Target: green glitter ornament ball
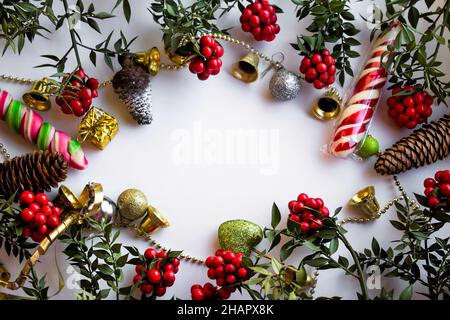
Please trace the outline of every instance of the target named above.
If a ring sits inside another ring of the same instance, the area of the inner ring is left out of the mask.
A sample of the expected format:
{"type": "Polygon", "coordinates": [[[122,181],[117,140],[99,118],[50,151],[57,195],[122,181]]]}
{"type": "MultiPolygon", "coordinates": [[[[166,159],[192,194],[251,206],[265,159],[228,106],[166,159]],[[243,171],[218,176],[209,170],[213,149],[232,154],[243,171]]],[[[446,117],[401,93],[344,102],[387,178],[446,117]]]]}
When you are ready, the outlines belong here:
{"type": "Polygon", "coordinates": [[[243,253],[248,256],[253,248],[262,241],[263,237],[263,231],[260,226],[252,222],[245,220],[238,219],[234,220],[227,221],[221,224],[218,230],[218,236],[220,245],[222,249],[227,250],[233,251],[235,253],[243,253]]]}

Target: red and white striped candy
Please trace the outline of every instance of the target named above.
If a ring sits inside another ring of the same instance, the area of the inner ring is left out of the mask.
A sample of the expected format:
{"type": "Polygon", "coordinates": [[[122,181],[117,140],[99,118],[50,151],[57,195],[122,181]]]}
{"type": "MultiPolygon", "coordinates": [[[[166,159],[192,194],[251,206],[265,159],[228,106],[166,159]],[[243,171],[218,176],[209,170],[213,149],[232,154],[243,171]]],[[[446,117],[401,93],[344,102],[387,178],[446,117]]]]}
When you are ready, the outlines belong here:
{"type": "Polygon", "coordinates": [[[360,76],[354,89],[351,98],[347,101],[347,106],[343,111],[334,134],[332,142],[330,146],[330,153],[337,157],[344,158],[355,152],[367,135],[369,125],[379,101],[382,88],[384,87],[387,77],[386,71],[381,64],[388,59],[386,55],[381,62],[381,57],[387,50],[388,45],[393,44],[401,28],[400,24],[397,22],[392,25],[388,31],[380,35],[375,43],[375,47],[360,76]]]}

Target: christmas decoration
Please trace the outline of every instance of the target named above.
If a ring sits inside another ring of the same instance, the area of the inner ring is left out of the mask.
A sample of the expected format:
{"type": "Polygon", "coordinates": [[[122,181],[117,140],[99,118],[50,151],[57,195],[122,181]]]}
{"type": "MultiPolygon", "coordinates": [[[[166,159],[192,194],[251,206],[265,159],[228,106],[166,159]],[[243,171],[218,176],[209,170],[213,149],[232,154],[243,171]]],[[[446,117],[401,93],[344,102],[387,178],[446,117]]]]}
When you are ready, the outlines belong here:
{"type": "Polygon", "coordinates": [[[217,75],[220,71],[222,64],[222,60],[220,59],[223,55],[224,51],[222,47],[215,39],[208,35],[205,35],[201,37],[198,45],[200,46],[201,55],[194,57],[191,61],[189,65],[189,69],[192,73],[197,74],[198,80],[207,80],[210,75],[217,75]]]}
{"type": "Polygon", "coordinates": [[[320,120],[330,120],[335,118],[339,115],[342,105],[342,99],[336,89],[333,88],[327,91],[326,91],[324,95],[318,99],[314,105],[313,104],[312,112],[315,117],[320,120]]]}
{"type": "Polygon", "coordinates": [[[55,152],[45,151],[37,151],[35,152],[0,163],[0,196],[9,197],[18,192],[29,190],[32,192],[37,193],[45,191],[49,192],[53,188],[57,187],[59,183],[65,180],[67,176],[68,165],[65,161],[63,156],[55,152]]]}
{"type": "Polygon", "coordinates": [[[367,62],[356,84],[352,95],[346,104],[347,106],[343,111],[332,139],[329,149],[331,154],[337,157],[344,158],[349,156],[359,149],[367,134],[368,128],[379,101],[381,91],[386,81],[386,71],[383,64],[387,59],[387,47],[394,43],[396,37],[401,27],[400,23],[394,23],[388,31],[382,34],[378,37],[370,58],[367,62]]]}
{"type": "Polygon", "coordinates": [[[203,285],[198,284],[194,284],[191,288],[191,294],[192,300],[226,300],[230,298],[231,294],[235,291],[235,287],[227,287],[219,288],[208,282],[203,285]]]}
{"type": "Polygon", "coordinates": [[[427,206],[431,208],[432,213],[435,214],[442,210],[450,213],[450,170],[443,170],[441,171],[437,171],[434,178],[428,178],[424,180],[424,193],[427,198],[427,206]]]}
{"type": "Polygon", "coordinates": [[[135,189],[127,189],[120,194],[117,200],[118,215],[119,221],[124,224],[128,224],[144,216],[148,207],[148,201],[146,195],[142,191],[135,189]]]}
{"type": "Polygon", "coordinates": [[[382,175],[387,174],[397,174],[408,170],[412,168],[416,168],[444,159],[450,152],[450,115],[446,115],[437,121],[425,124],[419,129],[415,130],[412,134],[407,137],[403,138],[397,142],[390,148],[385,150],[379,157],[375,164],[375,168],[376,172],[382,175]]]}
{"type": "Polygon", "coordinates": [[[389,108],[388,113],[389,115],[399,127],[405,127],[409,129],[414,129],[419,124],[423,123],[431,116],[432,112],[431,106],[433,103],[433,98],[426,92],[414,89],[411,85],[406,87],[395,87],[392,91],[393,96],[389,97],[387,100],[387,104],[389,108]],[[399,96],[400,93],[407,94],[399,96]]]}
{"type": "Polygon", "coordinates": [[[170,226],[169,222],[157,209],[150,205],[149,204],[146,211],[146,215],[139,225],[139,230],[143,233],[149,234],[152,233],[156,232],[157,230],[161,228],[165,228],[170,226]]]}
{"type": "Polygon", "coordinates": [[[232,286],[237,287],[241,281],[247,280],[250,275],[250,270],[242,266],[242,259],[244,255],[243,253],[236,253],[229,251],[220,249],[216,251],[215,256],[211,256],[206,259],[205,263],[208,268],[208,277],[213,280],[216,280],[216,284],[221,287],[232,286]]]}
{"type": "Polygon", "coordinates": [[[359,191],[351,198],[350,203],[353,206],[357,208],[364,213],[367,217],[374,217],[379,213],[380,207],[378,202],[375,196],[375,189],[373,186],[369,186],[359,191]]]}
{"type": "Polygon", "coordinates": [[[265,0],[258,0],[248,5],[242,12],[240,19],[241,27],[244,32],[250,32],[254,37],[256,41],[267,41],[269,42],[274,40],[276,36],[280,31],[280,27],[277,23],[276,25],[277,19],[276,11],[275,7],[269,4],[269,1],[265,0]]]}
{"type": "Polygon", "coordinates": [[[22,210],[20,214],[20,218],[24,225],[22,233],[22,236],[26,238],[31,237],[36,242],[40,242],[54,230],[60,223],[60,217],[62,210],[58,207],[53,205],[52,201],[49,201],[46,195],[42,193],[34,194],[29,191],[25,191],[20,195],[19,200],[22,210]]]}
{"type": "Polygon", "coordinates": [[[379,153],[379,142],[374,138],[370,135],[368,135],[364,140],[363,144],[362,145],[358,150],[355,154],[363,159],[366,159],[379,153]]]}
{"type": "Polygon", "coordinates": [[[284,101],[295,99],[298,95],[301,86],[300,82],[299,77],[295,74],[282,68],[275,72],[271,79],[269,84],[269,88],[273,97],[277,100],[284,101]]]}
{"type": "Polygon", "coordinates": [[[84,69],[80,68],[72,74],[68,74],[63,78],[62,89],[62,93],[57,96],[55,101],[60,106],[62,111],[66,114],[73,114],[79,117],[83,116],[88,111],[92,104],[92,99],[98,97],[98,91],[99,83],[97,79],[87,76],[84,69]]]}
{"type": "Polygon", "coordinates": [[[108,197],[104,196],[103,200],[98,210],[95,214],[94,219],[99,222],[106,224],[107,224],[113,221],[113,219],[117,214],[117,206],[115,202],[111,199],[108,197]]]}
{"type": "Polygon", "coordinates": [[[180,261],[177,257],[179,256],[180,252],[174,252],[158,251],[152,248],[150,248],[145,251],[143,259],[135,267],[136,274],[133,279],[133,284],[138,285],[143,297],[157,296],[160,297],[166,293],[166,288],[172,286],[175,281],[175,274],[178,273],[180,261]]]}
{"type": "Polygon", "coordinates": [[[244,82],[249,83],[253,82],[257,80],[259,75],[258,70],[259,61],[259,57],[256,53],[250,52],[244,56],[239,59],[240,60],[233,65],[232,70],[232,74],[235,78],[244,82]]]}
{"type": "Polygon", "coordinates": [[[77,140],[81,142],[88,140],[98,148],[102,150],[108,145],[117,133],[119,128],[117,120],[109,114],[98,108],[92,107],[80,123],[77,140]]]}
{"type": "Polygon", "coordinates": [[[141,66],[145,68],[148,73],[152,76],[156,76],[160,70],[161,68],[160,53],[158,47],[154,47],[146,51],[140,52],[133,54],[133,59],[134,63],[141,66]]]}
{"type": "Polygon", "coordinates": [[[310,235],[323,228],[323,224],[322,220],[329,217],[329,212],[328,208],[324,206],[324,201],[320,198],[312,198],[308,197],[305,193],[300,193],[296,200],[291,200],[288,205],[290,211],[289,218],[290,220],[300,224],[301,232],[306,235],[310,235]]]}
{"type": "Polygon", "coordinates": [[[316,89],[321,89],[330,85],[334,83],[335,79],[334,74],[335,76],[336,71],[335,60],[330,54],[328,50],[325,49],[320,52],[314,52],[311,56],[305,56],[302,61],[299,69],[302,74],[305,74],[305,78],[308,83],[312,83],[316,89]]]}
{"type": "Polygon", "coordinates": [[[263,237],[263,233],[261,227],[254,223],[246,220],[239,219],[237,220],[233,220],[227,221],[223,223],[219,226],[218,233],[218,237],[220,245],[222,249],[231,251],[236,252],[241,252],[246,255],[250,255],[252,249],[261,242],[263,237]]]}
{"type": "Polygon", "coordinates": [[[119,95],[119,99],[127,106],[129,112],[139,125],[150,125],[153,119],[152,113],[151,92],[151,86],[150,79],[145,69],[140,66],[134,64],[131,58],[126,57],[122,62],[123,69],[114,75],[112,82],[115,92],[119,95]]]}
{"type": "Polygon", "coordinates": [[[62,154],[70,167],[81,170],[85,169],[88,163],[80,144],[76,141],[71,139],[67,134],[62,131],[56,130],[51,124],[44,122],[41,116],[31,109],[25,106],[19,100],[13,100],[11,96],[5,91],[0,91],[0,119],[4,120],[9,127],[25,139],[34,144],[39,150],[48,150],[62,154]]]}
{"type": "Polygon", "coordinates": [[[34,82],[31,90],[22,96],[23,100],[29,107],[38,111],[48,111],[51,107],[50,95],[54,93],[55,88],[47,78],[42,79],[34,82]]]}

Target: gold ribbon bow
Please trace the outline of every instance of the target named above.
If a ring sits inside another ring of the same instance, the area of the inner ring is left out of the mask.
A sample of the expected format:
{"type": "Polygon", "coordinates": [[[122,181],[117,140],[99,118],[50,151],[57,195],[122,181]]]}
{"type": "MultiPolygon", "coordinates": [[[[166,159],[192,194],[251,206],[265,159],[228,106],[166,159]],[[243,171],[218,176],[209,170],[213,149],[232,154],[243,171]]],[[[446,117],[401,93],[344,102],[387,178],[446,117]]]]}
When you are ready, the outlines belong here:
{"type": "Polygon", "coordinates": [[[16,281],[9,281],[9,279],[0,279],[0,287],[5,287],[11,290],[17,290],[23,286],[32,268],[36,264],[40,257],[44,255],[59,236],[67,230],[72,224],[82,224],[86,218],[94,216],[98,211],[103,200],[103,188],[101,184],[91,182],[84,188],[80,196],[76,197],[70,189],[64,186],[60,187],[57,199],[55,200],[55,204],[62,207],[64,209],[65,215],[64,219],[57,228],[56,228],[44,238],[31,256],[27,261],[16,281]]]}
{"type": "Polygon", "coordinates": [[[80,125],[77,139],[80,143],[88,140],[98,148],[102,150],[105,148],[114,137],[118,131],[118,123],[116,119],[112,116],[100,109],[96,107],[92,107],[88,113],[85,116],[81,122],[80,125]]]}

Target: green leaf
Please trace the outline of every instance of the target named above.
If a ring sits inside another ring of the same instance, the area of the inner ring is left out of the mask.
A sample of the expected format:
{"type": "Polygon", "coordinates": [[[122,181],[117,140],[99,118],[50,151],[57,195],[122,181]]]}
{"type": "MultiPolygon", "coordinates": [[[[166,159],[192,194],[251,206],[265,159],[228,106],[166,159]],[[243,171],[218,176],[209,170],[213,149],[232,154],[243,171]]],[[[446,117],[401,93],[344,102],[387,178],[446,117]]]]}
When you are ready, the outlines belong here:
{"type": "Polygon", "coordinates": [[[279,274],[283,266],[277,259],[273,258],[271,260],[272,269],[273,269],[275,274],[279,274]]]}
{"type": "Polygon", "coordinates": [[[256,266],[252,267],[249,268],[254,271],[255,271],[255,272],[266,276],[270,276],[273,275],[271,272],[266,269],[262,267],[256,266]]]}
{"type": "Polygon", "coordinates": [[[411,285],[407,287],[400,293],[399,300],[411,300],[413,293],[413,289],[411,285]]]}
{"type": "Polygon", "coordinates": [[[99,33],[101,33],[98,23],[93,19],[92,18],[88,18],[87,21],[88,25],[93,29],[99,33]]]}
{"type": "Polygon", "coordinates": [[[94,15],[94,16],[99,19],[106,19],[115,17],[114,15],[107,12],[99,12],[94,15]]]}
{"type": "Polygon", "coordinates": [[[274,201],[272,208],[272,215],[271,224],[272,228],[276,228],[280,222],[281,220],[281,215],[280,211],[275,202],[274,201]]]}
{"type": "Polygon", "coordinates": [[[329,254],[332,255],[338,250],[339,242],[340,241],[336,238],[334,238],[330,241],[329,248],[329,254]]]}
{"type": "Polygon", "coordinates": [[[124,15],[125,17],[127,22],[129,23],[131,18],[131,7],[129,1],[130,0],[123,0],[123,9],[124,15]]]}
{"type": "Polygon", "coordinates": [[[313,267],[319,268],[327,264],[328,263],[328,259],[320,257],[318,258],[313,259],[309,260],[306,260],[304,263],[313,267]]]}
{"type": "Polygon", "coordinates": [[[375,255],[379,255],[380,253],[380,247],[378,242],[374,237],[372,240],[371,248],[372,246],[372,251],[373,251],[375,255]]]}

